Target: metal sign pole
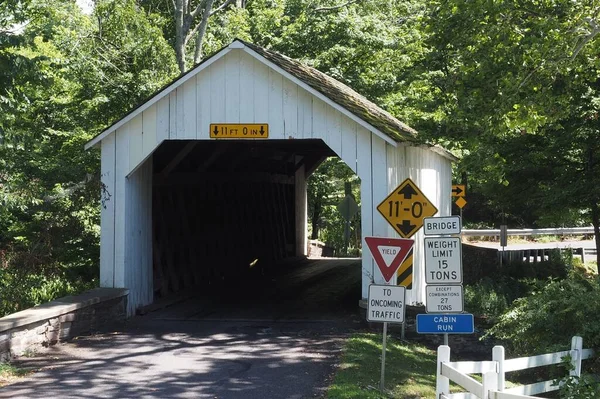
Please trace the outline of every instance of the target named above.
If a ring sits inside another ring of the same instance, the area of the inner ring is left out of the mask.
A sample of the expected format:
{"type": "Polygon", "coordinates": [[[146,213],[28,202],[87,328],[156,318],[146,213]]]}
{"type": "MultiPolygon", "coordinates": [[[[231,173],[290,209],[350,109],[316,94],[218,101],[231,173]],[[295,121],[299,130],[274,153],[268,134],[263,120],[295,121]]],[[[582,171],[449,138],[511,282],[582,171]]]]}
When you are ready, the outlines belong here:
{"type": "Polygon", "coordinates": [[[444,334],[444,345],[447,346],[449,345],[449,334],[444,334]]]}
{"type": "Polygon", "coordinates": [[[384,386],[385,364],[386,352],[387,330],[387,322],[383,322],[383,332],[382,353],[381,373],[380,386],[380,392],[384,394],[384,386]]]}

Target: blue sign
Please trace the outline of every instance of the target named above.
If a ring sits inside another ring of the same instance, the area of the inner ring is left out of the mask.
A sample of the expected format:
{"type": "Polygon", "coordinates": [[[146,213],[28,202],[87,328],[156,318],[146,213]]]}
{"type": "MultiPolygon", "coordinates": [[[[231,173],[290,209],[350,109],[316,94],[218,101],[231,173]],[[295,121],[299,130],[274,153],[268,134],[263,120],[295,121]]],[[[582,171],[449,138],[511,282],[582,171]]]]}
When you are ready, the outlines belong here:
{"type": "Polygon", "coordinates": [[[416,319],[417,333],[426,334],[472,334],[474,331],[474,320],[472,314],[418,314],[416,319]]]}

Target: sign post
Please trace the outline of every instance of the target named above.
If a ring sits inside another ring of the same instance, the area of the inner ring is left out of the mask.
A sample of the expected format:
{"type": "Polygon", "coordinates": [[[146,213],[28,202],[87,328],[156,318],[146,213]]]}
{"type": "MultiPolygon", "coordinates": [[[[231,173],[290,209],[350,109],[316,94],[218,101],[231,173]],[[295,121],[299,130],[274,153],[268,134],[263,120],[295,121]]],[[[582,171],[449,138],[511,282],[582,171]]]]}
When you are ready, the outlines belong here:
{"type": "Polygon", "coordinates": [[[369,290],[367,312],[367,320],[371,322],[383,322],[382,354],[381,361],[381,368],[380,391],[384,393],[385,362],[387,338],[387,322],[404,324],[405,308],[405,302],[406,288],[402,286],[390,285],[390,281],[394,278],[399,267],[406,258],[414,244],[414,240],[405,239],[374,237],[365,237],[365,241],[387,285],[377,285],[373,284],[369,286],[369,290]]]}
{"type": "MultiPolygon", "coordinates": [[[[446,217],[433,217],[425,219],[424,230],[425,235],[434,235],[438,237],[427,237],[424,241],[425,256],[426,290],[426,310],[428,315],[417,315],[417,333],[433,333],[444,334],[444,344],[448,346],[448,333],[473,333],[473,316],[463,314],[464,304],[462,281],[462,239],[455,236],[461,234],[461,218],[457,216],[448,216],[446,217]]],[[[461,199],[464,194],[464,186],[453,187],[453,193],[461,199]]]]}

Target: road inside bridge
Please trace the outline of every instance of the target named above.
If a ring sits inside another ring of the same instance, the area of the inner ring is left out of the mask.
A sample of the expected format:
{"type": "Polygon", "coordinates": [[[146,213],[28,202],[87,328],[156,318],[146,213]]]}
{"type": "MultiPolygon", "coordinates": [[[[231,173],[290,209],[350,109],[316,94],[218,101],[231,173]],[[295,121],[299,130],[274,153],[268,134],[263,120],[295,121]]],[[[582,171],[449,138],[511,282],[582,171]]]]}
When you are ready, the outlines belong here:
{"type": "Polygon", "coordinates": [[[20,359],[19,366],[40,369],[25,380],[0,389],[0,398],[245,398],[305,398],[322,397],[338,360],[342,343],[349,332],[360,327],[357,305],[360,294],[361,260],[307,260],[294,264],[284,265],[286,272],[267,278],[249,278],[241,283],[227,283],[198,294],[186,301],[130,320],[125,327],[118,330],[76,339],[47,349],[33,357],[20,359]]]}

